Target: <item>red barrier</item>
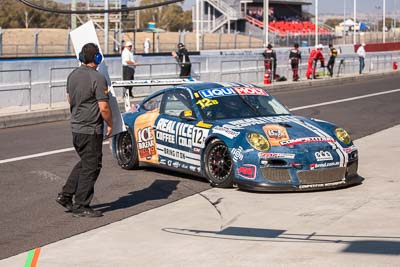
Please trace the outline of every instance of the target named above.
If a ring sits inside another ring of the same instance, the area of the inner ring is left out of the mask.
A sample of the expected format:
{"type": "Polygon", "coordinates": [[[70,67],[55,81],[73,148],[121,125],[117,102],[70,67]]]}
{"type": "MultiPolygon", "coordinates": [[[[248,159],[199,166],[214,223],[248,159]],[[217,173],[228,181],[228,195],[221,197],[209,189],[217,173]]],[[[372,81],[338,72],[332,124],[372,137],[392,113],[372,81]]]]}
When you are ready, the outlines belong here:
{"type": "MultiPolygon", "coordinates": [[[[370,43],[366,44],[365,48],[366,52],[378,52],[391,51],[400,50],[400,42],[391,42],[389,43],[370,43]]],[[[360,45],[361,44],[356,44],[358,45],[354,45],[354,51],[355,53],[360,45]]]]}

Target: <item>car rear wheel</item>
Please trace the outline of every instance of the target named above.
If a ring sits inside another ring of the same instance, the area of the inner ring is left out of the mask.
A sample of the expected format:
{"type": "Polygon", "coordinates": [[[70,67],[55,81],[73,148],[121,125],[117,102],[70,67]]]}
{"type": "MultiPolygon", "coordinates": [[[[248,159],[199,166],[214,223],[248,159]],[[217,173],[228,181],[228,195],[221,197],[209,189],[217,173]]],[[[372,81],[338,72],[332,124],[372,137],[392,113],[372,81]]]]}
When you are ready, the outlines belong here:
{"type": "Polygon", "coordinates": [[[208,178],[212,186],[224,188],[232,187],[234,178],[233,171],[233,162],[228,148],[225,143],[217,139],[213,139],[207,147],[204,154],[205,156],[204,160],[205,164],[205,171],[208,178]]]}
{"type": "Polygon", "coordinates": [[[118,161],[118,164],[124,169],[130,170],[135,169],[137,169],[139,165],[137,149],[135,139],[133,133],[131,129],[127,127],[127,131],[121,133],[117,136],[116,141],[116,157],[118,161]]]}

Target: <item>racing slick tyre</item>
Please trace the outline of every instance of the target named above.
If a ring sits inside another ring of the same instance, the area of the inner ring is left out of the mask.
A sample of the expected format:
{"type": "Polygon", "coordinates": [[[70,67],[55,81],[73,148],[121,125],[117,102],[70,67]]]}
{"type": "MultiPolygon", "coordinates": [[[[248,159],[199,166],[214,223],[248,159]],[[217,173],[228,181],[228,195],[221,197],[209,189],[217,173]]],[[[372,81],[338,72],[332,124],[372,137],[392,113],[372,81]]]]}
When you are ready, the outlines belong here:
{"type": "Polygon", "coordinates": [[[234,182],[233,163],[231,155],[228,148],[225,143],[218,139],[214,139],[208,145],[205,151],[204,156],[205,172],[209,181],[212,186],[223,188],[228,188],[233,187],[234,182]]]}
{"type": "Polygon", "coordinates": [[[130,170],[135,169],[139,167],[137,148],[135,138],[131,129],[126,125],[127,131],[121,133],[117,136],[116,141],[116,157],[119,165],[124,169],[130,170]]]}

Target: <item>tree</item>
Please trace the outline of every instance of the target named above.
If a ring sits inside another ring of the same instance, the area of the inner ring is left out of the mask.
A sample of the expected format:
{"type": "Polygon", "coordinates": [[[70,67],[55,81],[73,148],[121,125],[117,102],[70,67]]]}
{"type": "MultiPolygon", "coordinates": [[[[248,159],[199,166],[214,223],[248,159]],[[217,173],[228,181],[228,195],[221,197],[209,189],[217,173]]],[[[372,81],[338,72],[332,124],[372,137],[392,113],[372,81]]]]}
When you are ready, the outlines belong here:
{"type": "Polygon", "coordinates": [[[328,19],[323,23],[333,28],[335,28],[335,26],[337,26],[344,21],[342,20],[344,19],[336,18],[330,18],[332,19],[328,19]]]}
{"type": "MultiPolygon", "coordinates": [[[[158,28],[162,28],[168,31],[188,30],[192,30],[192,18],[191,11],[184,11],[180,5],[176,4],[170,4],[170,5],[154,8],[144,10],[140,11],[140,28],[147,28],[148,22],[155,22],[158,28]]],[[[144,5],[149,4],[157,2],[153,0],[144,0],[140,3],[144,5]]]]}
{"type": "MultiPolygon", "coordinates": [[[[68,15],[51,13],[37,10],[26,6],[17,1],[13,0],[1,0],[2,2],[0,6],[0,27],[5,28],[68,28],[70,19],[68,15]]],[[[51,8],[56,6],[63,5],[52,1],[47,1],[47,6],[51,8]]]]}

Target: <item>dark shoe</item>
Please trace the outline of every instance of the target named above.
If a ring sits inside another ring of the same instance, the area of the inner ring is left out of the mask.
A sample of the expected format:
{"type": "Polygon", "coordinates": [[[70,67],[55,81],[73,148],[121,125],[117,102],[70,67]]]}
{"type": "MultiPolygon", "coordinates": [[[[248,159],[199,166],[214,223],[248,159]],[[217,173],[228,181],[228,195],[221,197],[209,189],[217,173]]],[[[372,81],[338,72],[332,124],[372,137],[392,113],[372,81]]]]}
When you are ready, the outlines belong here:
{"type": "Polygon", "coordinates": [[[103,216],[102,212],[100,211],[93,210],[93,209],[89,207],[90,208],[80,208],[72,210],[72,215],[75,217],[99,217],[103,216]]]}
{"type": "Polygon", "coordinates": [[[62,206],[68,210],[66,211],[72,211],[73,205],[72,198],[68,197],[65,196],[60,193],[59,193],[56,199],[56,202],[62,206]]]}

